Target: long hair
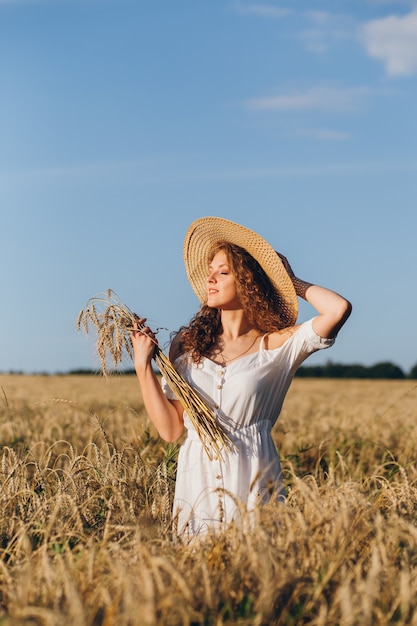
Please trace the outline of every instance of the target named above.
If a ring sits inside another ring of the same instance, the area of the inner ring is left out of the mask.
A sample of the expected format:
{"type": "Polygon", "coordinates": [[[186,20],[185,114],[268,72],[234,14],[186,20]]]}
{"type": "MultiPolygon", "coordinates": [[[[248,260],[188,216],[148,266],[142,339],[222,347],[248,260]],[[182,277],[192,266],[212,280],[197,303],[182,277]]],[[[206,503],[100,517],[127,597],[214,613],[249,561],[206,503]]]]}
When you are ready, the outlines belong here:
{"type": "MultiPolygon", "coordinates": [[[[219,241],[211,248],[208,260],[208,266],[218,251],[225,251],[230,269],[235,278],[239,297],[243,308],[251,324],[261,332],[267,333],[282,329],[285,325],[282,320],[280,313],[281,303],[279,295],[259,263],[243,248],[225,241],[219,241]]],[[[221,314],[220,310],[203,304],[188,325],[180,329],[180,344],[178,348],[179,353],[188,353],[194,362],[199,363],[204,356],[210,353],[215,344],[217,337],[222,333],[221,314]]]]}

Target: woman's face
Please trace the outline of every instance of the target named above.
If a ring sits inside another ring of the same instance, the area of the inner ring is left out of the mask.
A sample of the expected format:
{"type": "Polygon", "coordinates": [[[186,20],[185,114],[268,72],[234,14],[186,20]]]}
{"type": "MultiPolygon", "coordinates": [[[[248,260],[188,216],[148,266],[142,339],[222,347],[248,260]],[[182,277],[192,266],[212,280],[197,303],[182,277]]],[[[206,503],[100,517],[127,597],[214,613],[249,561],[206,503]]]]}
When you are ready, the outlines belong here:
{"type": "Polygon", "coordinates": [[[225,309],[233,309],[242,308],[237,289],[235,278],[231,270],[227,256],[224,250],[220,250],[213,258],[209,266],[209,273],[207,277],[207,305],[214,308],[225,309]]]}

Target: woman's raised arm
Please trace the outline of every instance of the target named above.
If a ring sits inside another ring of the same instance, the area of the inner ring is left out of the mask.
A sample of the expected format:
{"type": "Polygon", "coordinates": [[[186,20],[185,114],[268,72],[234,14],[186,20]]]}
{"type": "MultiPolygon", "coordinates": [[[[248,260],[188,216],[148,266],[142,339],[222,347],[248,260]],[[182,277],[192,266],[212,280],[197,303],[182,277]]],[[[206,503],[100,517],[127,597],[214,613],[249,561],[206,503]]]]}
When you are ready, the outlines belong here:
{"type": "Polygon", "coordinates": [[[324,338],[331,338],[335,337],[350,315],[352,308],[351,303],[345,298],[336,292],[329,289],[303,280],[296,277],[290,265],[287,260],[283,255],[279,254],[292,281],[297,295],[311,304],[316,309],[319,314],[313,321],[313,328],[318,335],[324,338]]]}

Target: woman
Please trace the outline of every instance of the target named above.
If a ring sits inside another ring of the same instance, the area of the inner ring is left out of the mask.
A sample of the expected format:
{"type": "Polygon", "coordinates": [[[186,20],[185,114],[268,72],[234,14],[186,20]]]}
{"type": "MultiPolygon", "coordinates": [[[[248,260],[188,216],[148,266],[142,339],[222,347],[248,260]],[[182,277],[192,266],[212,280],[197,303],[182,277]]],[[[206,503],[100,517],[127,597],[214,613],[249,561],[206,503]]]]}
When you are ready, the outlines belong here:
{"type": "Polygon", "coordinates": [[[151,361],[155,344],[155,336],[149,327],[133,333],[134,362],[146,409],[162,438],[168,441],[176,441],[186,427],[187,435],[179,453],[173,513],[180,535],[195,535],[209,529],[222,529],[241,514],[272,498],[285,499],[280,461],[270,432],[278,417],[287,391],[298,367],[312,352],[332,345],[339,330],[350,315],[351,304],[332,290],[297,279],[286,259],[280,255],[261,237],[247,228],[220,218],[200,218],[189,227],[184,244],[184,260],[189,280],[202,305],[188,326],[181,328],[171,344],[170,357],[176,368],[214,411],[216,418],[236,447],[210,461],[187,415],[164,380],[161,385],[154,373],[151,361]],[[316,309],[318,315],[301,324],[296,324],[298,312],[297,296],[303,298],[316,309]]]}

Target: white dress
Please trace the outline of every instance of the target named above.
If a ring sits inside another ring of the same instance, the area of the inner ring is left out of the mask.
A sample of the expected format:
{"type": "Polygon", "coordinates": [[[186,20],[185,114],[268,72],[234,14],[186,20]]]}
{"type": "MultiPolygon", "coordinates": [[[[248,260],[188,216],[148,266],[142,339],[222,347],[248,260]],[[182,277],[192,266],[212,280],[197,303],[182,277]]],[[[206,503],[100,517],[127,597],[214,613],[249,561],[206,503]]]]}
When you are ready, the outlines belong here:
{"type": "MultiPolygon", "coordinates": [[[[330,347],[335,340],[322,338],[312,329],[312,319],[301,324],[291,337],[280,347],[275,349],[264,349],[264,337],[257,352],[239,358],[224,367],[205,357],[198,366],[185,356],[180,356],[175,363],[176,368],[214,410],[216,419],[236,445],[236,450],[222,453],[222,459],[210,460],[185,412],[184,419],[187,436],[179,452],[173,510],[179,535],[192,536],[210,529],[223,529],[231,521],[239,518],[240,511],[250,511],[259,503],[268,501],[272,496],[284,500],[285,496],[280,460],[271,435],[271,430],[279,416],[285,396],[297,369],[308,356],[319,349],[330,347]]],[[[167,398],[174,399],[174,395],[163,378],[162,386],[167,398]]]]}

